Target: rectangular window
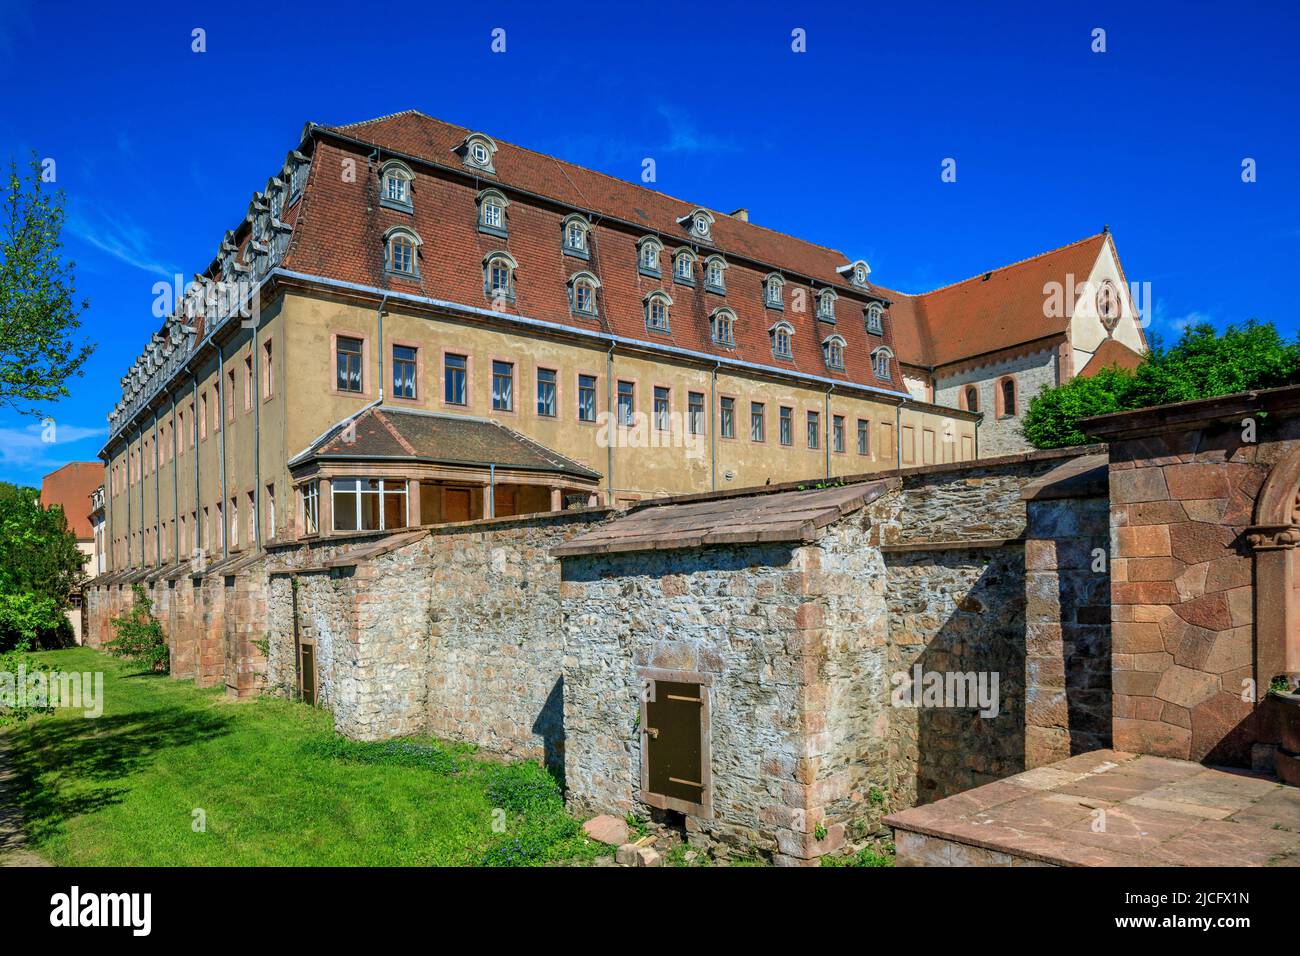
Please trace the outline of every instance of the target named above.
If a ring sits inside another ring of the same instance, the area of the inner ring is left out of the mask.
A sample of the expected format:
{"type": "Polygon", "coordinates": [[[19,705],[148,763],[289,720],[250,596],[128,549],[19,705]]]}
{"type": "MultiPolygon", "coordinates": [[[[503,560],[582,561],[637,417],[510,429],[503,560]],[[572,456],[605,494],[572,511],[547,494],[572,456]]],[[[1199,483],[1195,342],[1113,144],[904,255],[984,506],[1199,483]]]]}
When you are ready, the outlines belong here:
{"type": "Polygon", "coordinates": [[[214,437],[220,430],[221,425],[220,421],[221,405],[220,380],[218,376],[212,395],[212,412],[211,431],[214,437]]]}
{"type": "Polygon", "coordinates": [[[183,454],[185,447],[185,436],[186,432],[185,425],[186,419],[184,409],[178,412],[177,438],[180,448],[180,453],[183,454]]]}
{"type": "Polygon", "coordinates": [[[310,481],[303,488],[302,494],[304,525],[304,532],[308,535],[317,534],[319,529],[319,481],[310,481]]]}
{"type": "Polygon", "coordinates": [[[843,415],[834,415],[832,418],[832,448],[835,453],[843,453],[845,450],[845,420],[843,415]]]}
{"type": "Polygon", "coordinates": [[[233,421],[235,412],[235,401],[237,393],[236,372],[232,368],[227,374],[227,383],[226,394],[223,399],[226,411],[226,417],[228,421],[233,421]]]}
{"type": "Polygon", "coordinates": [[[704,393],[690,392],[688,396],[688,408],[689,430],[691,435],[704,435],[704,393]]]}
{"type": "Polygon", "coordinates": [[[359,393],[363,391],[362,376],[362,366],[363,344],[362,339],[340,336],[336,340],[336,388],[340,391],[359,393]]]}
{"type": "Polygon", "coordinates": [[[251,354],[244,358],[244,407],[245,411],[251,410],[253,405],[254,389],[253,358],[251,354]]]}
{"type": "Polygon", "coordinates": [[[810,449],[818,449],[820,446],[820,412],[810,411],[807,414],[807,447],[810,449]]]}
{"type": "Polygon", "coordinates": [[[417,350],[411,347],[394,345],[393,350],[393,391],[394,397],[412,399],[417,397],[416,377],[417,361],[417,350]]]}
{"type": "Polygon", "coordinates": [[[513,363],[501,361],[492,361],[492,409],[500,411],[513,411],[513,377],[514,367],[513,363]]]}
{"type": "Polygon", "coordinates": [[[720,398],[720,414],[719,431],[721,438],[735,438],[735,402],[734,398],[724,396],[720,398]]]}
{"type": "Polygon", "coordinates": [[[751,440],[755,442],[761,442],[765,441],[765,407],[763,403],[755,402],[751,402],[751,440]]]}
{"type": "Polygon", "coordinates": [[[635,387],[633,382],[619,381],[617,387],[618,424],[625,426],[633,426],[635,410],[635,387]]]}
{"type": "Polygon", "coordinates": [[[263,363],[263,398],[270,398],[274,392],[274,386],[272,341],[268,339],[264,342],[262,359],[263,363]]]}
{"type": "Polygon", "coordinates": [[[254,545],[257,539],[256,502],[255,492],[251,491],[247,493],[247,528],[248,536],[247,541],[250,546],[254,545]]]}
{"type": "Polygon", "coordinates": [[[869,420],[857,419],[857,453],[860,455],[867,455],[870,453],[869,420]]]}
{"type": "Polygon", "coordinates": [[[537,373],[537,415],[544,417],[555,417],[557,413],[556,408],[556,392],[557,374],[555,370],[538,368],[537,373]]]}
{"type": "Polygon", "coordinates": [[[448,404],[467,405],[467,356],[448,353],[444,357],[444,401],[448,404]]]}
{"type": "Polygon", "coordinates": [[[786,446],[791,446],[793,442],[793,408],[783,406],[779,408],[779,440],[781,445],[786,446]]]}
{"type": "Polygon", "coordinates": [[[230,524],[228,537],[230,549],[236,549],[239,544],[239,526],[238,501],[237,497],[230,498],[230,507],[228,515],[230,524]]]}
{"type": "Polygon", "coordinates": [[[655,428],[660,431],[670,431],[670,390],[663,386],[654,386],[654,412],[655,428]]]}
{"type": "Polygon", "coordinates": [[[200,395],[199,437],[206,440],[207,432],[208,406],[208,400],[206,391],[200,395]]]}
{"type": "Polygon", "coordinates": [[[586,422],[596,422],[596,380],[595,376],[580,374],[578,378],[578,412],[580,420],[586,422]]]}
{"type": "Polygon", "coordinates": [[[331,483],[335,531],[384,530],[407,527],[407,485],[404,480],[335,478],[331,483]]]}

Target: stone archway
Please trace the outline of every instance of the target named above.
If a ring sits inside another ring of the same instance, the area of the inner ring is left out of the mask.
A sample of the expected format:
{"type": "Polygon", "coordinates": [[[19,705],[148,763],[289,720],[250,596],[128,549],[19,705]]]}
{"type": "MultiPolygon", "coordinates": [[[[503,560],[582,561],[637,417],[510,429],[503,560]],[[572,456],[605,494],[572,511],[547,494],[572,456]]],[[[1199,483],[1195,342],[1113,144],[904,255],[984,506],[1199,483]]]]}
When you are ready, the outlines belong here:
{"type": "Polygon", "coordinates": [[[1297,580],[1297,547],[1300,543],[1300,449],[1290,453],[1273,467],[1256,501],[1255,524],[1246,529],[1246,536],[1254,552],[1255,678],[1259,694],[1263,696],[1274,677],[1300,673],[1300,584],[1297,580]]]}

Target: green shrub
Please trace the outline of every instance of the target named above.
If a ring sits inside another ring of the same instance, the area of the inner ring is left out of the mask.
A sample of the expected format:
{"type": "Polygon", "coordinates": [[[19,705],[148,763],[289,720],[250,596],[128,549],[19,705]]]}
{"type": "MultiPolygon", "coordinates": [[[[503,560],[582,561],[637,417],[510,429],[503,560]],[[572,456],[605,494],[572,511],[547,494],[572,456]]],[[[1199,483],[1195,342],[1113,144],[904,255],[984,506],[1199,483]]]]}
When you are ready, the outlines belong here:
{"type": "Polygon", "coordinates": [[[70,625],[58,602],[52,597],[44,596],[31,592],[0,593],[0,648],[30,648],[38,646],[63,646],[69,643],[64,632],[70,632],[70,625]]]}
{"type": "Polygon", "coordinates": [[[28,645],[20,644],[17,648],[0,653],[0,687],[5,693],[0,696],[0,727],[25,721],[35,715],[52,712],[53,708],[49,706],[36,707],[25,700],[20,707],[18,703],[18,683],[20,678],[41,671],[48,672],[49,668],[27,655],[28,645]],[[6,696],[11,692],[15,693],[13,699],[6,696]]]}
{"type": "Polygon", "coordinates": [[[169,666],[169,651],[166,638],[160,623],[152,612],[152,602],[139,584],[134,584],[133,589],[133,603],[131,609],[110,621],[117,636],[105,643],[104,648],[107,652],[156,673],[167,673],[169,666]]]}

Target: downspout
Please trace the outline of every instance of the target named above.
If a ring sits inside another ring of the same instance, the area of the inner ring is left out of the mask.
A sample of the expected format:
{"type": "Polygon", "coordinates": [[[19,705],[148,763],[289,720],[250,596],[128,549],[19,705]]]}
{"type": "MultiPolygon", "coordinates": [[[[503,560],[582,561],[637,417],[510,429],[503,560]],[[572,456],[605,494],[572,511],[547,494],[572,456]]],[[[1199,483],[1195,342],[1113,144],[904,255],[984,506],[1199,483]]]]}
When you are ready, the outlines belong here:
{"type": "Polygon", "coordinates": [[[133,518],[132,511],[132,493],[130,489],[131,481],[130,454],[131,437],[128,432],[125,447],[125,460],[127,476],[125,497],[127,506],[127,548],[125,564],[125,568],[130,568],[132,564],[132,522],[133,518]]]}
{"type": "Polygon", "coordinates": [[[709,430],[711,455],[711,487],[713,491],[717,491],[717,417],[718,413],[717,406],[717,373],[721,363],[716,361],[711,373],[709,430]]]}
{"type": "Polygon", "coordinates": [[[221,521],[222,559],[229,557],[229,539],[228,535],[230,515],[226,513],[227,483],[225,447],[227,428],[225,405],[226,399],[224,388],[225,377],[224,362],[224,347],[217,342],[218,358],[218,407],[220,430],[219,452],[220,476],[220,493],[218,511],[221,521]]]}
{"type": "Polygon", "coordinates": [[[616,440],[618,424],[615,415],[615,383],[613,377],[613,367],[614,343],[611,341],[607,356],[607,507],[613,507],[615,500],[614,469],[614,444],[616,440]]]}
{"type": "Polygon", "coordinates": [[[155,534],[156,566],[161,567],[162,563],[161,544],[161,491],[159,470],[161,455],[158,438],[158,411],[155,406],[153,418],[153,442],[155,489],[155,534]]]}
{"type": "Polygon", "coordinates": [[[378,402],[381,407],[384,399],[384,354],[383,321],[384,312],[388,293],[385,292],[378,307],[377,318],[378,364],[379,379],[378,384],[378,402]]]}
{"type": "Polygon", "coordinates": [[[200,538],[199,522],[202,511],[200,496],[200,478],[199,469],[200,447],[198,439],[199,429],[199,423],[196,417],[201,412],[198,397],[198,387],[197,372],[192,372],[193,397],[192,412],[192,432],[195,437],[193,445],[194,495],[194,518],[191,539],[192,543],[191,556],[206,545],[206,538],[200,538]]]}
{"type": "Polygon", "coordinates": [[[831,384],[828,388],[824,396],[824,427],[825,437],[824,441],[825,447],[826,478],[829,480],[831,476],[831,416],[829,404],[829,400],[831,393],[835,390],[835,385],[831,384]]]}
{"type": "Polygon", "coordinates": [[[264,504],[262,484],[260,478],[260,408],[262,401],[261,391],[262,387],[260,364],[260,345],[257,334],[258,330],[256,326],[252,329],[253,373],[253,381],[248,384],[253,394],[250,398],[253,404],[254,414],[254,510],[254,534],[252,544],[255,551],[260,551],[262,546],[262,520],[264,504]]]}
{"type": "Polygon", "coordinates": [[[171,421],[173,437],[172,467],[173,487],[173,556],[175,561],[180,561],[179,544],[180,539],[179,532],[180,525],[178,485],[179,481],[178,474],[179,470],[178,457],[180,437],[177,432],[176,399],[176,392],[172,393],[172,412],[171,421]]]}
{"type": "Polygon", "coordinates": [[[485,517],[494,518],[495,516],[495,463],[489,463],[489,475],[488,498],[485,509],[485,517]]]}
{"type": "Polygon", "coordinates": [[[895,439],[896,453],[896,468],[901,469],[902,464],[901,457],[901,414],[902,402],[900,401],[896,407],[895,439]]]}

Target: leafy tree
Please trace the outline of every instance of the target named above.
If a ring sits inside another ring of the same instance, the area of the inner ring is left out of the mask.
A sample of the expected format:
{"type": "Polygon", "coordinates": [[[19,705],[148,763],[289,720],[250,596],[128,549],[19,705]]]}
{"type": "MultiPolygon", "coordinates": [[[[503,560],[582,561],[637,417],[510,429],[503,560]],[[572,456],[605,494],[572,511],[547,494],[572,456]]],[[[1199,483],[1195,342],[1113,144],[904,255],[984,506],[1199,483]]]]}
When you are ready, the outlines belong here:
{"type": "Polygon", "coordinates": [[[1025,438],[1038,449],[1084,444],[1091,440],[1077,427],[1080,420],[1090,416],[1300,383],[1300,341],[1284,341],[1272,324],[1250,321],[1242,325],[1231,325],[1220,335],[1209,323],[1188,327],[1174,346],[1165,349],[1154,335],[1150,351],[1133,373],[1111,367],[1088,379],[1075,378],[1060,386],[1044,390],[1031,400],[1022,425],[1025,438]]]}
{"type": "Polygon", "coordinates": [[[44,185],[41,166],[33,155],[30,179],[21,178],[17,164],[11,160],[4,198],[0,239],[0,408],[7,407],[23,413],[36,413],[35,403],[55,401],[68,395],[67,379],[80,374],[94,347],[87,342],[75,343],[71,335],[80,325],[78,317],[88,303],[75,301],[75,264],[61,260],[61,233],[65,218],[63,194],[44,185]]]}
{"type": "Polygon", "coordinates": [[[142,586],[134,583],[132,608],[110,621],[117,636],[104,644],[105,651],[157,673],[166,673],[169,667],[169,648],[161,624],[153,614],[153,604],[142,586]]]}
{"type": "Polygon", "coordinates": [[[62,612],[68,605],[69,596],[85,579],[84,556],[78,548],[61,506],[42,507],[36,489],[0,482],[0,649],[23,643],[30,645],[64,644],[69,626],[62,612]]]}

